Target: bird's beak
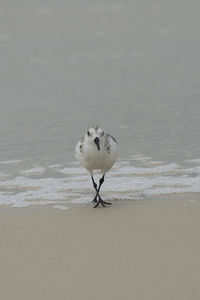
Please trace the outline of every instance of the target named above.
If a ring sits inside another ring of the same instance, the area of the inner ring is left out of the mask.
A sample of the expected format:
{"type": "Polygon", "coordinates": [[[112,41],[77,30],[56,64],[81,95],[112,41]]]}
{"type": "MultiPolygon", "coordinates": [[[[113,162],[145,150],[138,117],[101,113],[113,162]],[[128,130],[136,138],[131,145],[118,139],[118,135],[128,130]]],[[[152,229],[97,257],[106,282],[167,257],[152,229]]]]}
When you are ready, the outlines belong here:
{"type": "Polygon", "coordinates": [[[98,151],[100,151],[100,142],[98,137],[97,136],[94,140],[95,143],[97,147],[98,151]]]}

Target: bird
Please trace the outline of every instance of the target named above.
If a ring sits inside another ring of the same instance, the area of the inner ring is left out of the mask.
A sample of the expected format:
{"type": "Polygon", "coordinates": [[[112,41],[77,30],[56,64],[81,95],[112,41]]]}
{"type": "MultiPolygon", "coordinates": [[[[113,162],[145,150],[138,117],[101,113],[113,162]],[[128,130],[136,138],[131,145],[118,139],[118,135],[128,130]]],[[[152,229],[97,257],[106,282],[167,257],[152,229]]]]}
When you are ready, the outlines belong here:
{"type": "Polygon", "coordinates": [[[91,205],[95,208],[100,205],[104,207],[111,205],[112,203],[103,200],[100,195],[100,190],[104,180],[106,174],[112,167],[116,161],[118,157],[118,147],[119,149],[118,143],[114,137],[107,133],[105,133],[102,127],[98,125],[88,127],[85,131],[84,136],[78,141],[75,147],[75,157],[80,163],[90,174],[92,180],[93,186],[96,192],[95,198],[91,201],[91,205]],[[99,170],[102,175],[99,181],[99,185],[95,182],[94,177],[94,170],[99,170]]]}

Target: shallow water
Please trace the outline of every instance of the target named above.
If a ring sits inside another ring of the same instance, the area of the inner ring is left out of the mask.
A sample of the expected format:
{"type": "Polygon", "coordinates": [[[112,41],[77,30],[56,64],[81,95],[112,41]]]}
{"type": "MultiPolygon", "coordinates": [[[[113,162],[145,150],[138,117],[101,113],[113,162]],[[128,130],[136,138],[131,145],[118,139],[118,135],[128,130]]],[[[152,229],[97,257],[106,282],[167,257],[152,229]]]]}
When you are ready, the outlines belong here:
{"type": "Polygon", "coordinates": [[[86,126],[95,123],[100,124],[119,140],[120,148],[120,160],[110,173],[104,187],[105,197],[111,199],[143,199],[149,195],[194,192],[199,194],[200,104],[200,67],[200,36],[199,32],[200,24],[199,14],[200,4],[196,1],[180,1],[172,1],[158,2],[152,0],[144,3],[140,1],[66,1],[48,1],[47,5],[40,1],[29,1],[21,6],[12,1],[0,3],[0,78],[1,82],[0,95],[0,184],[0,204],[14,206],[37,205],[48,205],[66,207],[68,201],[79,202],[89,201],[92,196],[90,179],[79,166],[74,164],[74,146],[86,126]]]}
{"type": "MultiPolygon", "coordinates": [[[[10,174],[0,173],[0,205],[4,206],[15,207],[50,206],[61,209],[67,209],[70,205],[80,203],[90,203],[94,196],[94,192],[92,187],[92,183],[87,172],[82,168],[76,162],[63,165],[52,165],[45,167],[36,167],[20,171],[19,166],[23,167],[23,162],[18,161],[5,163],[10,170],[10,174]],[[18,172],[13,174],[12,169],[15,164],[18,164],[18,172]]],[[[200,160],[192,160],[185,161],[182,165],[175,163],[166,164],[158,161],[152,161],[150,158],[137,155],[132,157],[127,161],[119,160],[107,175],[102,190],[102,194],[104,198],[112,201],[123,200],[137,200],[148,199],[149,196],[172,196],[176,194],[182,195],[188,193],[195,193],[197,196],[200,192],[200,160]]],[[[95,179],[100,177],[97,173],[95,179]]]]}

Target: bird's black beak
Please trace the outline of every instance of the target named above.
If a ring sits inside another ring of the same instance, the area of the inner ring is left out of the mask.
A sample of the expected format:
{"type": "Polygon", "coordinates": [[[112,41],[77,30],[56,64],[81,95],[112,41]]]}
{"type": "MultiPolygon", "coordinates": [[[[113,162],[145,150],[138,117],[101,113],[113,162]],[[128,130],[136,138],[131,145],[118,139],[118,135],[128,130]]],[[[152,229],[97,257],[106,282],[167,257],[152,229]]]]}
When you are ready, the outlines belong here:
{"type": "Polygon", "coordinates": [[[98,150],[100,151],[100,142],[98,137],[97,136],[94,140],[94,141],[96,145],[98,150]]]}

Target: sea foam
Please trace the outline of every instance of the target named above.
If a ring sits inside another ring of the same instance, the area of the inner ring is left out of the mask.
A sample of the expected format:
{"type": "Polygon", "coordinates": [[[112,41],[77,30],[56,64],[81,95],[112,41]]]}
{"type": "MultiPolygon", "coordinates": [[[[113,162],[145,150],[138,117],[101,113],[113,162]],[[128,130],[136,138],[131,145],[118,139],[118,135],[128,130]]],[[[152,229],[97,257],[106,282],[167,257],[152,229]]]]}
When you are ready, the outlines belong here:
{"type": "MultiPolygon", "coordinates": [[[[95,194],[93,188],[89,173],[85,169],[80,167],[77,163],[71,163],[67,165],[58,164],[45,167],[36,167],[18,171],[18,174],[6,174],[2,173],[0,177],[0,206],[19,207],[48,206],[59,209],[67,209],[70,203],[78,204],[79,203],[89,203],[95,194]],[[52,172],[48,178],[48,170],[52,172]]],[[[111,171],[106,174],[105,181],[101,191],[103,198],[113,201],[120,200],[138,200],[146,198],[156,195],[168,195],[188,193],[200,193],[200,172],[199,159],[192,160],[190,165],[186,168],[185,165],[189,165],[189,161],[184,162],[183,166],[173,162],[166,164],[149,160],[144,164],[141,156],[134,156],[128,161],[118,161],[111,171]],[[142,166],[134,166],[134,161],[138,161],[139,157],[142,166]]],[[[95,179],[99,179],[100,174],[95,179]]]]}

